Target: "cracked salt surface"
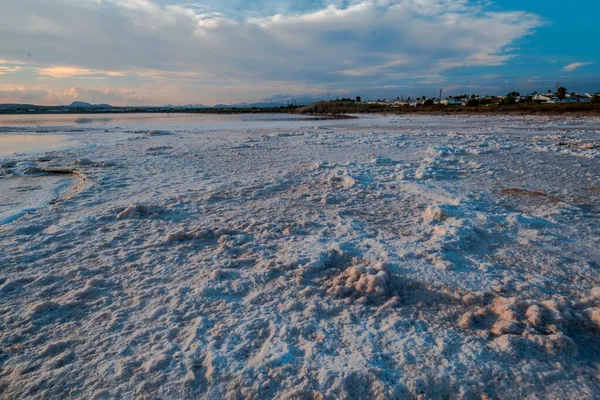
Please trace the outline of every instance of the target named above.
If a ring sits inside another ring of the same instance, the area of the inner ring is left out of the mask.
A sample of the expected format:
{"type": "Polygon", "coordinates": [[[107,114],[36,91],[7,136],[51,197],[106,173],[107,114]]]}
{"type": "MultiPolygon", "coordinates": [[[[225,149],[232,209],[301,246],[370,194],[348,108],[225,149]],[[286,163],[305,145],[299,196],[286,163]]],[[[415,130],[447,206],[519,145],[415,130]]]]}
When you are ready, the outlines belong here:
{"type": "Polygon", "coordinates": [[[596,398],[600,396],[600,175],[600,120],[591,118],[366,116],[344,121],[278,121],[258,116],[232,121],[186,119],[183,123],[162,119],[85,123],[85,129],[61,129],[83,145],[49,152],[40,157],[12,156],[0,162],[0,212],[11,208],[25,170],[31,190],[47,191],[42,179],[67,179],[69,188],[0,227],[0,397],[9,398],[519,398],[596,398]],[[86,178],[58,175],[42,171],[73,171],[86,178]]]}

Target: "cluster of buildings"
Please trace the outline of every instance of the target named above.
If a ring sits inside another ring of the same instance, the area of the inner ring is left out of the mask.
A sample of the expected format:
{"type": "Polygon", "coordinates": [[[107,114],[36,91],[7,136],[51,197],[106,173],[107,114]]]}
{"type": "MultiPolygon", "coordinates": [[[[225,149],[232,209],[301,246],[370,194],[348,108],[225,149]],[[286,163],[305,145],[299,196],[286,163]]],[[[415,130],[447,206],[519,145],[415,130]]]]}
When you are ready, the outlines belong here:
{"type": "Polygon", "coordinates": [[[549,104],[570,103],[591,103],[594,98],[600,98],[600,93],[593,94],[587,93],[568,93],[561,99],[557,94],[553,93],[541,94],[535,92],[528,95],[521,95],[517,93],[512,93],[505,96],[488,96],[470,95],[452,96],[445,98],[428,98],[424,97],[413,99],[410,98],[406,99],[384,100],[370,101],[366,103],[385,105],[394,107],[411,106],[419,106],[425,104],[426,100],[429,104],[438,105],[450,105],[465,106],[474,101],[478,104],[485,105],[502,104],[508,96],[512,96],[515,103],[549,104]]]}
{"type": "MultiPolygon", "coordinates": [[[[588,93],[582,94],[574,93],[566,94],[564,99],[560,99],[557,94],[537,94],[531,97],[532,101],[535,103],[556,104],[561,103],[590,103],[594,97],[594,95],[588,93]]],[[[597,97],[600,94],[596,94],[597,97]]]]}

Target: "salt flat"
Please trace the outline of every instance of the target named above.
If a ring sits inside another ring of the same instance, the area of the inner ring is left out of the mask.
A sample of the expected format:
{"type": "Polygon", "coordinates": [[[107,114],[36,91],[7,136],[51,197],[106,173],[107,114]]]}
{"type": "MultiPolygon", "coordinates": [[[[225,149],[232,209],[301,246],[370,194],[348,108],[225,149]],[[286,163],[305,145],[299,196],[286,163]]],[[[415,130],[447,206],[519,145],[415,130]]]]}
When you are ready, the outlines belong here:
{"type": "Polygon", "coordinates": [[[317,398],[452,398],[572,398],[600,398],[600,120],[591,118],[362,116],[352,120],[283,120],[267,116],[209,118],[140,116],[129,120],[101,120],[79,125],[62,119],[53,125],[5,121],[0,134],[68,135],[72,146],[39,154],[24,153],[0,158],[0,300],[0,398],[317,398]]]}

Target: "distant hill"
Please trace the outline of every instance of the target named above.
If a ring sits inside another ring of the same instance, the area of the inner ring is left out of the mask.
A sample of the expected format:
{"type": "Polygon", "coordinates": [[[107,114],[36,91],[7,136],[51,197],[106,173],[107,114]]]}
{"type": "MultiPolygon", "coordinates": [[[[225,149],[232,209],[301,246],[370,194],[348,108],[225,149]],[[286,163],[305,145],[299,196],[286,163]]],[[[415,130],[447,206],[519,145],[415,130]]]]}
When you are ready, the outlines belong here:
{"type": "Polygon", "coordinates": [[[76,101],[72,103],[67,107],[80,108],[113,108],[111,105],[107,104],[92,104],[84,102],[78,101],[76,101]]]}
{"type": "MultiPolygon", "coordinates": [[[[95,104],[79,101],[75,101],[68,105],[63,105],[45,106],[26,104],[0,104],[0,110],[8,111],[13,110],[18,110],[29,111],[34,109],[39,111],[63,109],[75,112],[75,109],[99,112],[110,109],[115,110],[119,110],[125,108],[131,109],[132,108],[150,110],[162,109],[183,110],[214,109],[218,110],[225,109],[233,109],[268,108],[270,109],[289,106],[291,103],[277,102],[268,102],[266,101],[254,103],[218,104],[214,106],[209,106],[202,104],[196,104],[176,105],[168,104],[162,107],[150,106],[140,106],[116,107],[109,104],[95,104]]],[[[302,105],[307,103],[298,103],[302,105]]]]}
{"type": "Polygon", "coordinates": [[[276,102],[242,103],[227,105],[221,104],[212,107],[200,104],[190,104],[179,106],[168,105],[160,107],[150,106],[131,106],[123,107],[106,104],[93,104],[80,101],[76,101],[68,105],[61,105],[45,106],[22,104],[0,104],[0,114],[43,114],[60,113],[75,114],[122,113],[126,112],[131,113],[172,112],[215,113],[213,114],[247,112],[290,112],[297,107],[294,106],[276,102]]]}
{"type": "Polygon", "coordinates": [[[12,109],[31,108],[39,108],[39,106],[28,104],[0,104],[0,109],[12,109]]]}
{"type": "Polygon", "coordinates": [[[181,109],[231,109],[236,108],[240,109],[255,108],[273,108],[285,106],[289,105],[285,103],[265,102],[261,102],[257,103],[247,103],[225,104],[218,104],[213,106],[209,106],[201,104],[174,105],[169,104],[164,106],[164,108],[181,109]]]}
{"type": "Polygon", "coordinates": [[[228,105],[226,104],[217,104],[211,108],[220,109],[243,108],[269,108],[284,107],[288,105],[285,103],[261,102],[257,103],[240,103],[228,105]]]}
{"type": "Polygon", "coordinates": [[[209,108],[211,107],[206,105],[200,104],[190,104],[178,106],[169,104],[164,106],[165,108],[182,109],[196,109],[205,108],[209,108]]]}

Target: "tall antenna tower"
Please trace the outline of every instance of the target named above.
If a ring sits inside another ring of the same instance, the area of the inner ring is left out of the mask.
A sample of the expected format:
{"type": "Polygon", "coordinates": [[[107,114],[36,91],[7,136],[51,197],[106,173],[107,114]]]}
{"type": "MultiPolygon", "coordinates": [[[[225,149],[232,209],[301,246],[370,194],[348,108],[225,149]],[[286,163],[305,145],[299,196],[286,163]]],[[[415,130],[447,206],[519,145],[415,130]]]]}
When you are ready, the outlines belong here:
{"type": "Polygon", "coordinates": [[[439,90],[439,100],[443,99],[442,98],[443,89],[441,87],[439,90]]]}

